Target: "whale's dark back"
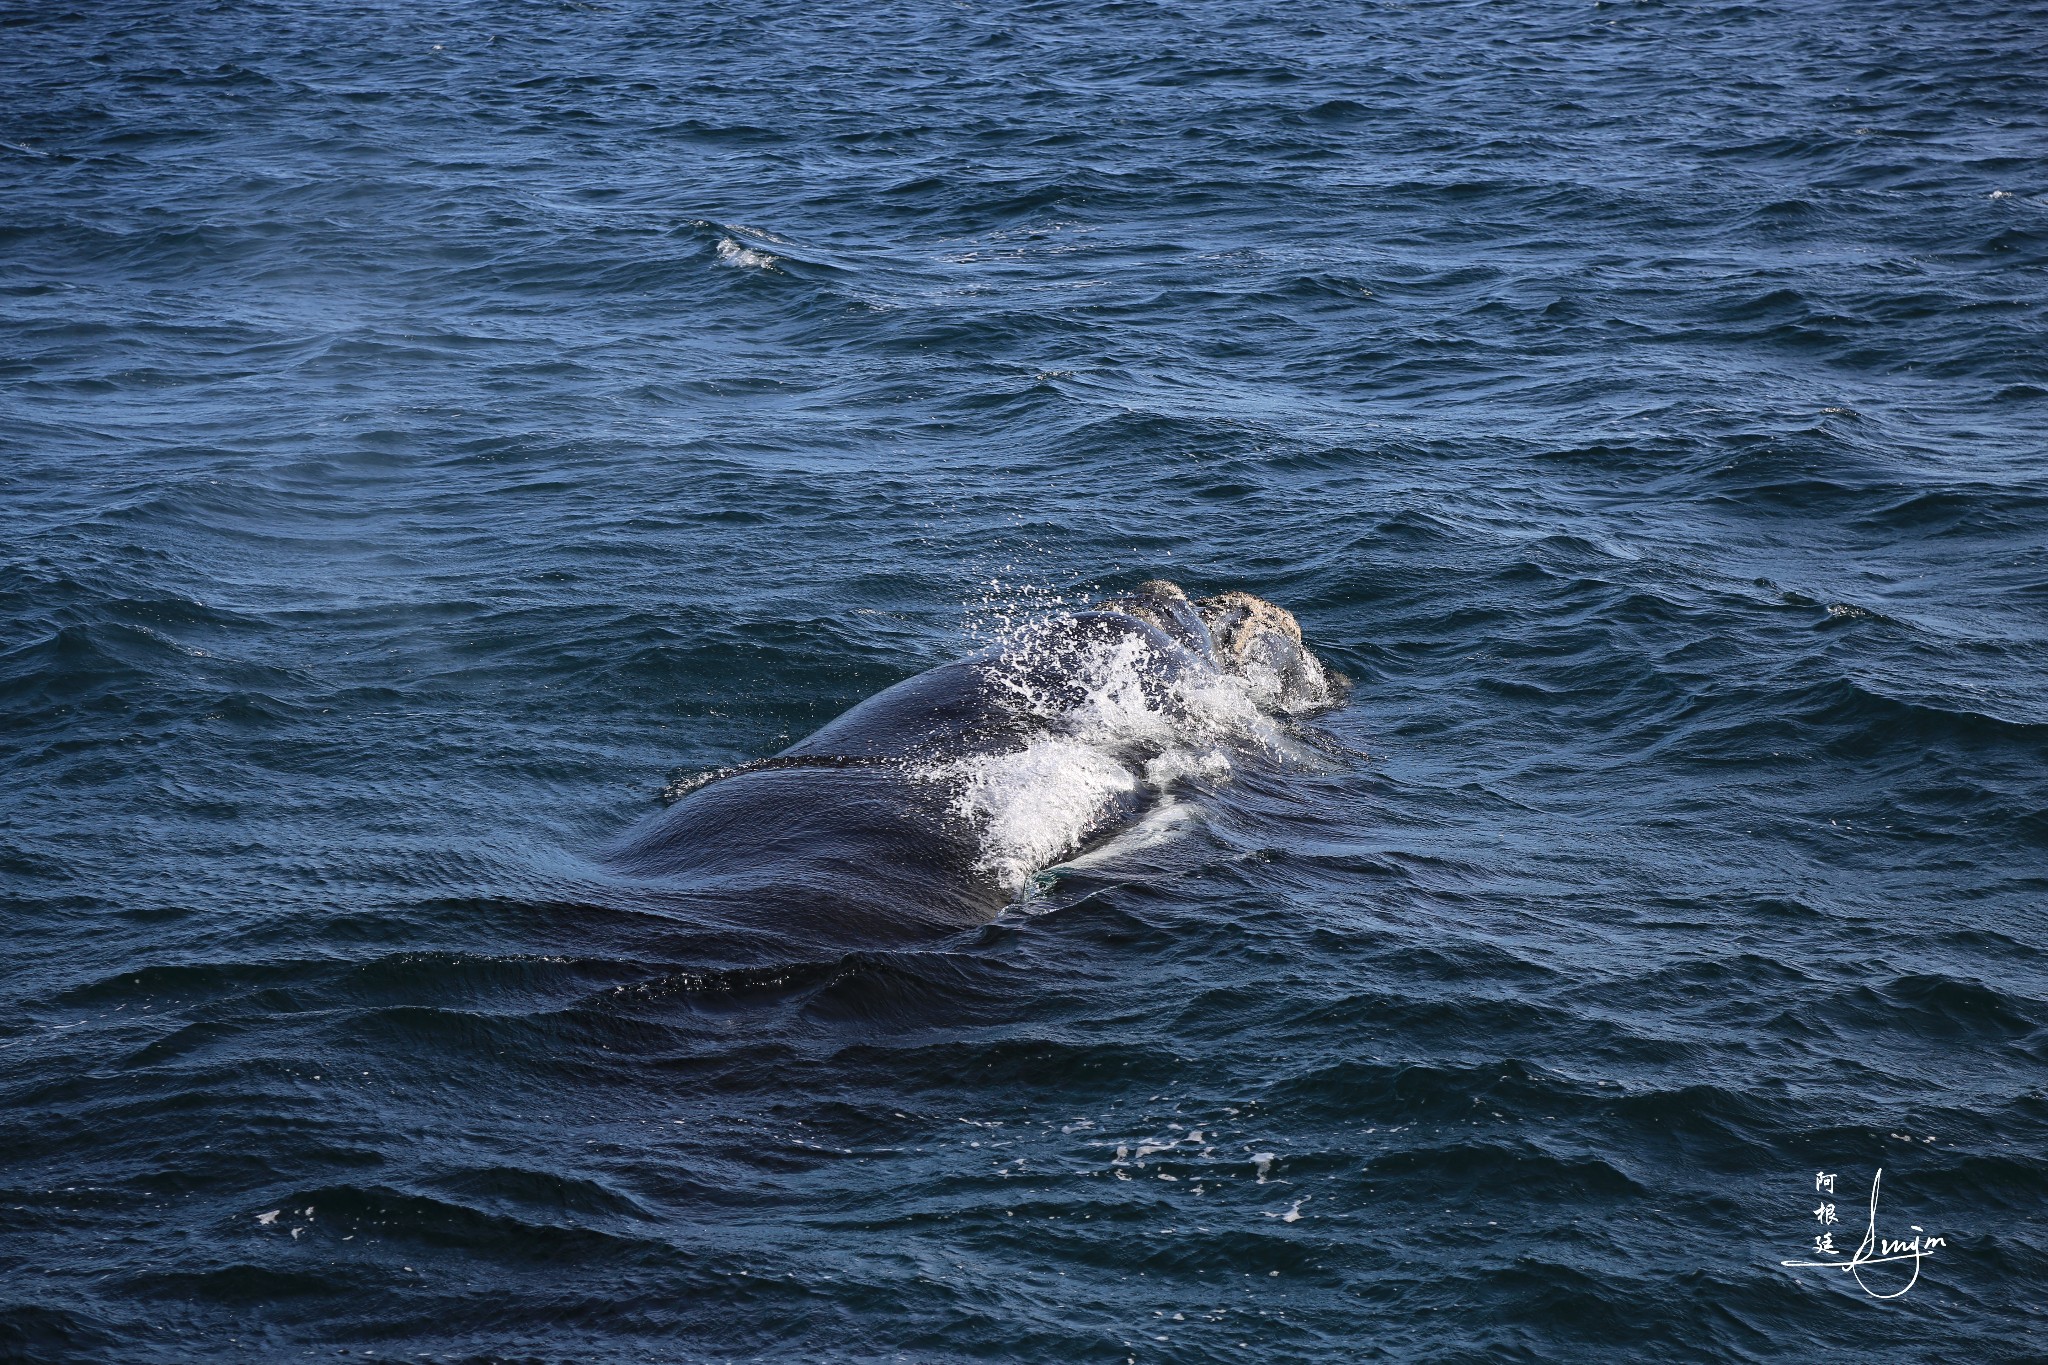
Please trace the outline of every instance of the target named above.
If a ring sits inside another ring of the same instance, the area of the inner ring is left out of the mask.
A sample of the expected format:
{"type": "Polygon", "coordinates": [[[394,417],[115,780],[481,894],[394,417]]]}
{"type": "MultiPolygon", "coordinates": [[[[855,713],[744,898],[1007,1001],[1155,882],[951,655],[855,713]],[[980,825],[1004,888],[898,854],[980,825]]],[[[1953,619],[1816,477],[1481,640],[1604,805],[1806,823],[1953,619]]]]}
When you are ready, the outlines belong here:
{"type": "Polygon", "coordinates": [[[980,923],[998,914],[1009,897],[986,879],[965,875],[977,856],[968,827],[945,809],[935,789],[891,764],[785,767],[742,772],[708,784],[639,828],[611,856],[613,866],[734,927],[796,933],[825,945],[901,942],[980,923]]]}

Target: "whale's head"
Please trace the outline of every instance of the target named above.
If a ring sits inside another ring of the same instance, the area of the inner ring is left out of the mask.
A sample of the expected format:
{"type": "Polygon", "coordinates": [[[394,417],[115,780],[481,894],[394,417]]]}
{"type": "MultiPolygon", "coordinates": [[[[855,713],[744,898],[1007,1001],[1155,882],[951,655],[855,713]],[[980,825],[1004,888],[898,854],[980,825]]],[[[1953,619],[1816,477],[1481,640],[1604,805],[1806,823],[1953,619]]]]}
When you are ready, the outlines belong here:
{"type": "Polygon", "coordinates": [[[1267,600],[1248,593],[1233,591],[1201,599],[1195,605],[1213,643],[1215,660],[1221,671],[1243,679],[1262,703],[1291,713],[1324,709],[1337,703],[1341,682],[1306,648],[1298,622],[1288,611],[1267,600]]]}
{"type": "Polygon", "coordinates": [[[1168,581],[1155,579],[1140,584],[1130,592],[1104,602],[1099,609],[1119,613],[1147,623],[1207,665],[1217,665],[1210,632],[1198,605],[1177,585],[1168,581]]]}

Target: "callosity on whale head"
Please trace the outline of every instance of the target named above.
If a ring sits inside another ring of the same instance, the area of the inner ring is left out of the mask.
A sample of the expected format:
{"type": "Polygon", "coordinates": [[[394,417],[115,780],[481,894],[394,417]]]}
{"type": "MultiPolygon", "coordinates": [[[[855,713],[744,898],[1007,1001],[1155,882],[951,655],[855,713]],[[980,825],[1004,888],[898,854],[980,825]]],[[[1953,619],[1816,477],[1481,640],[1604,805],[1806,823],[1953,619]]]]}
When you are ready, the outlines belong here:
{"type": "Polygon", "coordinates": [[[1293,713],[1321,710],[1337,703],[1341,684],[1304,645],[1299,624],[1291,613],[1269,601],[1245,592],[1233,591],[1202,599],[1195,604],[1212,643],[1217,666],[1224,672],[1243,679],[1262,703],[1293,713]]]}

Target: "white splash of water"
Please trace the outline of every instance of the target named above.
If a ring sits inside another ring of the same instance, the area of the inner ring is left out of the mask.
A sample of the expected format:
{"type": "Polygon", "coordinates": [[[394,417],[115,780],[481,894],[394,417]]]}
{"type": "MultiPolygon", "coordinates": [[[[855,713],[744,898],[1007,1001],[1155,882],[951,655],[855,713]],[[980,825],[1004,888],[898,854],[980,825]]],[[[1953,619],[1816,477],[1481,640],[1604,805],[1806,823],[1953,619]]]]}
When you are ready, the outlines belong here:
{"type": "Polygon", "coordinates": [[[947,765],[943,776],[954,783],[954,814],[975,821],[982,831],[981,869],[1012,895],[1023,894],[1036,870],[1058,861],[1117,804],[1138,794],[1138,781],[1126,766],[1110,754],[1076,741],[1054,738],[1037,741],[1016,753],[979,756],[947,765]]]}
{"type": "Polygon", "coordinates": [[[1033,566],[1021,566],[1007,562],[995,568],[979,586],[979,591],[965,602],[964,631],[970,640],[1006,651],[1014,649],[1050,623],[1064,618],[1080,607],[1078,603],[1032,574],[1033,566]]]}
{"type": "Polygon", "coordinates": [[[1264,659],[1245,660],[1239,675],[1249,696],[1261,707],[1288,714],[1304,714],[1323,709],[1331,703],[1332,691],[1321,663],[1310,652],[1303,650],[1294,666],[1298,671],[1291,679],[1264,659]]]}
{"type": "Polygon", "coordinates": [[[1077,642],[1064,617],[1022,613],[1006,627],[991,678],[1011,711],[1028,721],[1035,734],[1022,748],[932,764],[917,775],[949,786],[952,813],[977,827],[981,870],[1012,896],[1025,896],[1035,873],[1074,854],[1090,836],[1148,798],[1167,799],[1181,783],[1227,781],[1237,757],[1255,751],[1278,757],[1301,749],[1261,707],[1253,682],[1191,666],[1172,672],[1151,641],[1136,633],[1077,642]]]}

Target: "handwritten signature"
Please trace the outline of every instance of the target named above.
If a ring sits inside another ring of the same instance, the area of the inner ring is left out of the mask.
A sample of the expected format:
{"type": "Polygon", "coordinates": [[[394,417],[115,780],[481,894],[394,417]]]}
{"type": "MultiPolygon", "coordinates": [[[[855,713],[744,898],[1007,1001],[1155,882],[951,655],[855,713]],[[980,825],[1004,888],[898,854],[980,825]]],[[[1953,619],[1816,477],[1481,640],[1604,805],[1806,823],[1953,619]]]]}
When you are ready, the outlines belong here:
{"type": "MultiPolygon", "coordinates": [[[[1781,1266],[1792,1268],[1820,1268],[1846,1271],[1869,1296],[1880,1299],[1900,1298],[1917,1283],[1923,1259],[1935,1249],[1948,1246],[1944,1237],[1919,1235],[1903,1240],[1878,1237],[1876,1230],[1880,1186],[1883,1173],[1881,1167],[1873,1177],[1869,1200],[1868,1220],[1863,1238],[1853,1254],[1828,1260],[1782,1260],[1781,1266]],[[1912,1264],[1912,1275],[1903,1286],[1890,1293],[1880,1293],[1863,1279],[1864,1266],[1907,1263],[1912,1264]]],[[[1832,1235],[1816,1238],[1816,1253],[1833,1253],[1832,1235]]],[[[1833,1177],[1825,1175],[1828,1191],[1832,1192],[1833,1177]]],[[[1822,1205],[1829,1212],[1825,1221],[1832,1221],[1832,1205],[1822,1205]]],[[[1912,1231],[1923,1235],[1923,1229],[1913,1224],[1912,1231]]]]}

